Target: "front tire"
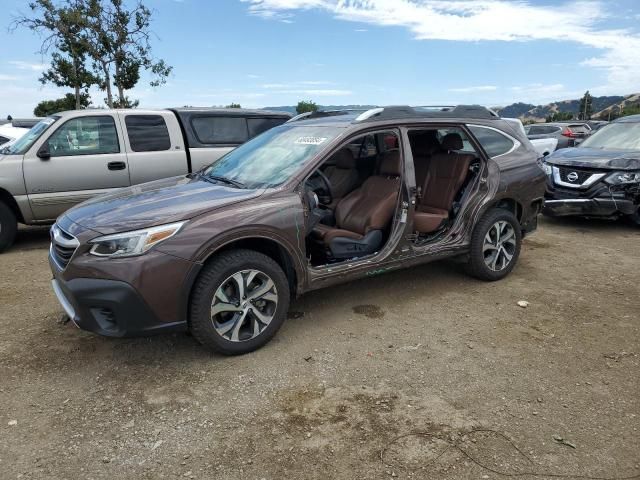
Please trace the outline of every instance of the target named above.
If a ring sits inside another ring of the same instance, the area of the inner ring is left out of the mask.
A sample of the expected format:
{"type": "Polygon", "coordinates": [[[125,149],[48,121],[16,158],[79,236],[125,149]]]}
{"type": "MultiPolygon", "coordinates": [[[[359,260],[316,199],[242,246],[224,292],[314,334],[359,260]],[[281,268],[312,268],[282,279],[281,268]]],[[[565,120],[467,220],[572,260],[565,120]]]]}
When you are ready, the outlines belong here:
{"type": "Polygon", "coordinates": [[[14,242],[17,231],[17,220],[15,215],[9,206],[2,202],[0,202],[0,253],[1,253],[11,246],[14,242]]]}
{"type": "Polygon", "coordinates": [[[268,343],[284,322],[289,307],[290,295],[290,287],[286,276],[280,266],[271,258],[261,253],[250,250],[234,250],[222,253],[204,268],[196,282],[191,296],[189,322],[191,332],[196,340],[217,353],[228,355],[238,355],[253,351],[268,343]]]}
{"type": "Polygon", "coordinates": [[[506,277],[514,268],[520,254],[522,238],[521,226],[513,213],[501,208],[494,208],[486,213],[477,224],[472,235],[470,256],[467,268],[469,274],[484,281],[495,281],[506,277]]]}

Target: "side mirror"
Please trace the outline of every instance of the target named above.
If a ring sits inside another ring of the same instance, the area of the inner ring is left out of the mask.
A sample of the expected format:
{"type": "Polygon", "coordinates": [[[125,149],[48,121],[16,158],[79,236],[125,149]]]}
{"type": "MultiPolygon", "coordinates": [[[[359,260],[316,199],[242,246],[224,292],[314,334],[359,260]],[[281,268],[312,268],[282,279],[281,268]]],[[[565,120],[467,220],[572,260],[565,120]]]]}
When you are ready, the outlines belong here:
{"type": "Polygon", "coordinates": [[[46,143],[39,149],[36,155],[42,160],[48,160],[52,157],[51,156],[49,149],[48,143],[46,143]]]}
{"type": "Polygon", "coordinates": [[[543,157],[545,157],[549,155],[550,153],[551,152],[546,151],[543,153],[543,157]]]}

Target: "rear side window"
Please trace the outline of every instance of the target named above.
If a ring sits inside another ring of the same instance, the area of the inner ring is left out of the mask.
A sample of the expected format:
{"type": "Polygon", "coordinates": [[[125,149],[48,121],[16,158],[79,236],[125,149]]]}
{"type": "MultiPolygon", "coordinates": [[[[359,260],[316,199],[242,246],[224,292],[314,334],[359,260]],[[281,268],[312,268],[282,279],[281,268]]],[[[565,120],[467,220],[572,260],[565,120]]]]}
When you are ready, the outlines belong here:
{"type": "Polygon", "coordinates": [[[111,116],[85,116],[68,120],[55,131],[47,141],[51,157],[107,154],[120,152],[117,133],[114,120],[111,116]]]}
{"type": "Polygon", "coordinates": [[[477,126],[469,126],[470,130],[482,146],[489,157],[495,157],[506,153],[512,150],[515,146],[514,141],[505,135],[495,130],[489,128],[477,126]]]}
{"type": "Polygon", "coordinates": [[[549,131],[548,127],[540,126],[530,126],[527,131],[528,134],[535,135],[551,133],[551,131],[549,131]]]}
{"type": "Polygon", "coordinates": [[[200,116],[192,118],[191,122],[195,135],[200,143],[205,144],[240,144],[248,141],[247,120],[243,117],[200,116]]]}
{"type": "Polygon", "coordinates": [[[276,126],[280,125],[284,123],[286,119],[276,118],[247,118],[247,122],[249,134],[249,138],[252,138],[276,126]]]}
{"type": "Polygon", "coordinates": [[[0,137],[0,144],[2,144],[8,142],[9,140],[8,138],[1,136],[0,137]]]}
{"type": "Polygon", "coordinates": [[[138,152],[160,151],[169,150],[171,146],[171,142],[167,126],[163,117],[159,115],[126,115],[125,122],[127,128],[130,146],[133,151],[138,152]]]}

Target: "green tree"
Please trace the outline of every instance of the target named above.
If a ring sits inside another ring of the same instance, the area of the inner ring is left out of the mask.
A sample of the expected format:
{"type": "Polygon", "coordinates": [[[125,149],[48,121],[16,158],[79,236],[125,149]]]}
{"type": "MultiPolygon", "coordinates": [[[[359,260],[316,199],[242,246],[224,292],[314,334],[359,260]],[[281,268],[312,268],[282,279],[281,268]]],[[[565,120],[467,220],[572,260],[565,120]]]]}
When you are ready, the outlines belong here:
{"type": "Polygon", "coordinates": [[[83,33],[87,26],[83,5],[80,0],[67,0],[59,5],[50,0],[35,0],[28,4],[33,16],[22,16],[17,18],[12,22],[11,29],[23,26],[41,35],[43,39],[39,53],[45,55],[52,51],[50,68],[42,74],[39,80],[44,84],[50,83],[60,87],[69,87],[74,89],[75,103],[74,109],[81,108],[90,87],[98,83],[98,79],[87,67],[87,55],[86,42],[83,33]]]}
{"type": "Polygon", "coordinates": [[[587,90],[584,95],[580,101],[580,110],[578,115],[578,119],[585,120],[589,120],[593,112],[592,109],[593,98],[587,90]]]}
{"type": "Polygon", "coordinates": [[[32,17],[21,16],[13,21],[12,28],[24,26],[43,35],[41,51],[44,55],[53,52],[51,68],[42,75],[41,82],[75,88],[76,102],[80,106],[80,96],[96,83],[106,94],[105,103],[110,107],[137,107],[138,101],[129,99],[126,93],[138,84],[143,71],[149,72],[152,78],[150,84],[155,87],[164,84],[173,69],[162,60],[153,58],[151,48],[151,11],[139,0],[129,0],[134,5],[130,7],[122,0],[33,0],[29,5],[32,12],[32,17]],[[117,88],[117,98],[113,93],[117,88]]]}
{"type": "Polygon", "coordinates": [[[242,108],[240,104],[238,103],[232,103],[228,105],[224,108],[235,108],[239,109],[242,108]]]}
{"type": "Polygon", "coordinates": [[[88,107],[90,104],[90,100],[88,94],[82,94],[80,97],[80,105],[78,106],[75,94],[67,93],[63,98],[52,100],[43,100],[34,108],[34,115],[37,117],[45,117],[62,111],[88,107]]]}
{"type": "Polygon", "coordinates": [[[636,104],[626,105],[620,107],[617,106],[610,109],[610,113],[606,113],[600,118],[610,120],[614,120],[618,118],[630,115],[635,115],[640,114],[640,103],[636,104]]]}
{"type": "Polygon", "coordinates": [[[547,123],[554,122],[570,120],[572,120],[574,116],[574,114],[570,112],[554,112],[546,117],[546,119],[545,119],[547,123]]]}
{"type": "Polygon", "coordinates": [[[152,75],[151,86],[158,86],[165,83],[173,68],[163,60],[153,58],[151,51],[151,11],[139,0],[129,9],[122,0],[75,0],[82,2],[87,18],[87,26],[88,50],[93,61],[94,69],[107,96],[105,100],[108,106],[125,108],[139,105],[137,101],[129,99],[125,92],[139,83],[141,71],[149,71],[152,75]],[[118,91],[118,98],[114,100],[113,87],[118,91]]]}
{"type": "Polygon", "coordinates": [[[310,100],[308,101],[299,101],[296,108],[297,113],[300,114],[308,112],[313,112],[317,111],[319,107],[318,107],[316,103],[310,100]]]}

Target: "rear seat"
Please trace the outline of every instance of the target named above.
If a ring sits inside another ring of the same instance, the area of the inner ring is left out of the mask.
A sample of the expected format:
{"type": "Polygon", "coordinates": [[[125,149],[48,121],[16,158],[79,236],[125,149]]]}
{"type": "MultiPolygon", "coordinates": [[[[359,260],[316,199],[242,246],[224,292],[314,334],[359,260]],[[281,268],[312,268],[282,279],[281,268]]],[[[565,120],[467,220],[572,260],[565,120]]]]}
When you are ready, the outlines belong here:
{"type": "Polygon", "coordinates": [[[414,131],[409,134],[410,142],[414,163],[414,167],[416,179],[416,186],[423,189],[425,182],[428,170],[429,161],[434,153],[440,150],[440,143],[438,139],[436,130],[425,130],[421,131],[414,131]]]}
{"type": "MultiPolygon", "coordinates": [[[[419,200],[414,217],[415,230],[421,233],[428,233],[437,230],[449,216],[455,198],[467,177],[471,163],[476,157],[472,154],[463,154],[456,152],[464,147],[461,136],[456,133],[450,133],[443,138],[441,150],[433,155],[429,161],[425,177],[422,186],[422,194],[419,200]]],[[[418,174],[416,169],[416,178],[418,174]]]]}

